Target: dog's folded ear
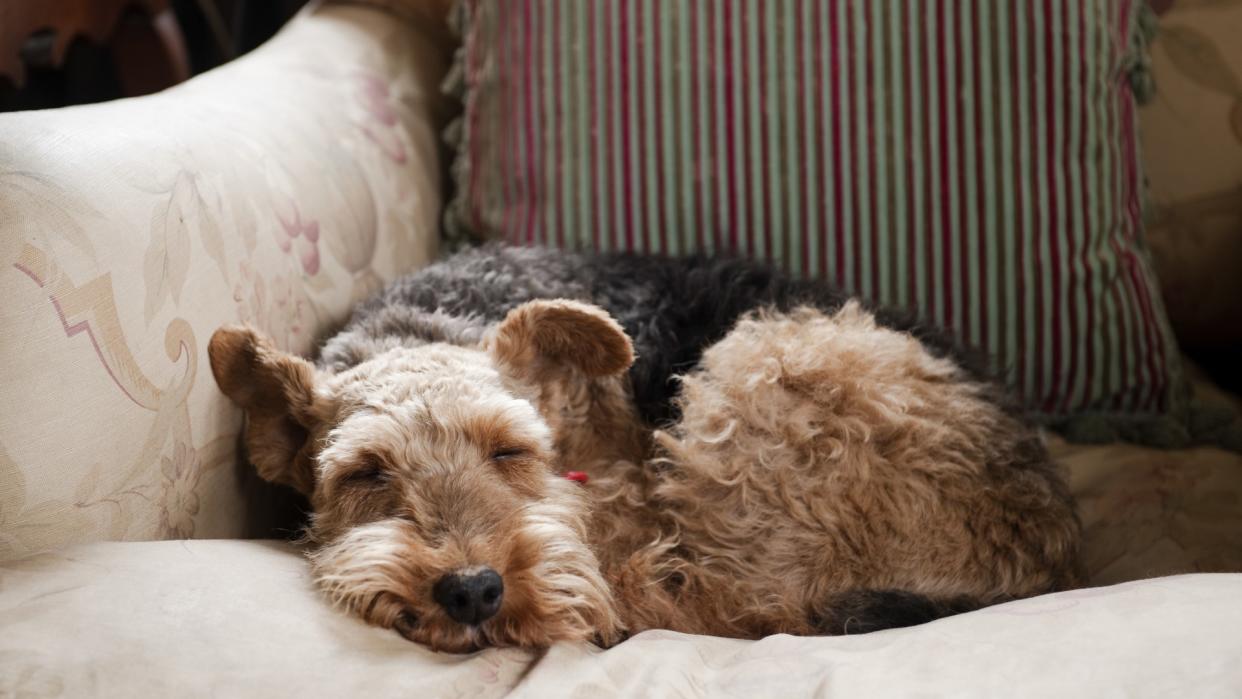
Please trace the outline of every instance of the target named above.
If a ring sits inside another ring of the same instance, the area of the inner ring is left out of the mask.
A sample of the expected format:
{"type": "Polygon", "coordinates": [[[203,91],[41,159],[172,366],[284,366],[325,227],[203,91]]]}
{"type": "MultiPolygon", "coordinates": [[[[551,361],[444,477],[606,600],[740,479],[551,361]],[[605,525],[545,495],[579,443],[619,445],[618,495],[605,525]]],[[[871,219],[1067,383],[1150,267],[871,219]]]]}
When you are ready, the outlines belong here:
{"type": "Polygon", "coordinates": [[[634,360],[633,345],[619,324],[604,310],[592,305],[570,300],[559,299],[531,301],[512,310],[496,329],[491,341],[492,354],[502,364],[521,371],[573,367],[588,377],[596,378],[618,375],[627,370],[634,360]]]}
{"type": "Polygon", "coordinates": [[[212,371],[220,390],[247,413],[246,442],[250,458],[264,479],[291,486],[309,497],[314,487],[313,462],[308,443],[310,434],[319,423],[314,388],[316,371],[308,361],[281,351],[268,339],[247,326],[225,326],[216,331],[209,342],[208,351],[212,371]]]}

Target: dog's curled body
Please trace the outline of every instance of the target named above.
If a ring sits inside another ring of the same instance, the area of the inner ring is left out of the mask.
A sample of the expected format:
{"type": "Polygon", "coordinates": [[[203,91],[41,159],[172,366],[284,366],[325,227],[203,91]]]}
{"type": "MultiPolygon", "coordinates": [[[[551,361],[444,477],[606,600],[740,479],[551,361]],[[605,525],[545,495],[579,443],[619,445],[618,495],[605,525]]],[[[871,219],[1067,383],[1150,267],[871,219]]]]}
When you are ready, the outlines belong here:
{"type": "Polygon", "coordinates": [[[1071,497],[1037,436],[1006,401],[1004,393],[947,340],[894,312],[869,309],[822,283],[793,280],[758,263],[698,258],[668,259],[489,246],[461,253],[400,280],[358,308],[347,326],[323,345],[317,365],[267,366],[281,358],[250,331],[222,329],[212,341],[212,364],[222,388],[247,410],[252,458],[266,478],[296,486],[310,497],[315,514],[308,532],[317,577],[334,601],[369,620],[446,651],[591,637],[607,642],[651,627],[751,638],[773,633],[848,633],[909,623],[1076,584],[1080,528],[1071,497]],[[466,624],[440,594],[445,576],[495,569],[504,597],[488,618],[466,624]],[[349,474],[385,473],[379,485],[360,486],[349,474]],[[278,392],[292,407],[261,403],[256,394],[278,392]],[[585,486],[558,477],[568,469],[590,474],[585,486]]]}
{"type": "MultiPolygon", "coordinates": [[[[628,374],[640,415],[651,425],[660,425],[672,418],[677,385],[673,378],[694,368],[704,350],[723,337],[745,313],[761,308],[788,311],[803,305],[829,312],[837,310],[850,298],[830,285],[816,281],[797,280],[762,263],[736,258],[699,256],[668,258],[631,254],[582,254],[536,247],[516,247],[494,244],[467,250],[395,281],[380,293],[359,306],[344,329],[326,342],[319,355],[319,364],[334,370],[347,368],[383,349],[410,343],[443,342],[465,345],[477,344],[490,328],[523,303],[543,299],[571,299],[597,305],[616,319],[634,343],[636,359],[628,374]]],[[[985,378],[980,359],[957,345],[946,335],[899,311],[880,307],[872,311],[884,326],[915,335],[934,356],[951,356],[974,378],[985,378]]]]}

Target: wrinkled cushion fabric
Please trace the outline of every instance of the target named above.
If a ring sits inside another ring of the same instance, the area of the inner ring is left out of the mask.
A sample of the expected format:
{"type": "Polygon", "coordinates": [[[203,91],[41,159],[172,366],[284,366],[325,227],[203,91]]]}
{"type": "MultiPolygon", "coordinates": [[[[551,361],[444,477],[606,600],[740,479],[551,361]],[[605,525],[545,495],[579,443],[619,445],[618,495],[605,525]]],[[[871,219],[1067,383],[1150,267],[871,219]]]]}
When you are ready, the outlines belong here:
{"type": "Polygon", "coordinates": [[[396,275],[433,258],[440,204],[437,128],[430,115],[443,63],[410,26],[375,10],[334,6],[301,16],[270,44],[234,63],[160,95],[87,107],[0,115],[0,465],[0,560],[81,540],[251,536],[264,504],[247,485],[250,471],[238,468],[237,439],[241,415],[217,390],[208,367],[205,344],[222,323],[250,322],[289,351],[308,352],[317,336],[344,319],[353,304],[396,275]]]}
{"type": "Polygon", "coordinates": [[[1142,239],[1141,169],[1131,70],[1142,63],[1144,35],[1139,22],[1145,3],[1134,0],[1005,3],[952,1],[931,4],[813,0],[752,0],[724,3],[641,0],[458,0],[464,44],[451,85],[462,94],[467,112],[451,133],[461,147],[456,165],[458,194],[448,220],[459,232],[565,246],[662,252],[727,251],[772,260],[802,274],[825,276],[865,298],[911,308],[992,355],[1030,408],[1054,420],[1077,414],[1184,417],[1179,362],[1142,239]]]}
{"type": "Polygon", "coordinates": [[[1051,448],[1053,456],[1066,470],[1084,524],[1084,559],[1092,584],[1110,584],[1159,575],[1200,572],[1242,572],[1242,454],[1215,448],[1167,450],[1117,444],[1086,446],[1054,441],[1051,448]]]}
{"type": "Polygon", "coordinates": [[[779,635],[751,642],[655,631],[643,633],[605,652],[585,645],[558,644],[544,654],[499,648],[469,655],[439,655],[330,609],[312,589],[304,557],[286,545],[260,542],[189,541],[95,544],[0,565],[0,696],[205,696],[622,697],[735,697],[982,696],[1232,696],[1242,684],[1242,604],[1242,575],[1198,575],[1156,579],[1027,599],[912,628],[851,637],[803,638],[779,635]]]}

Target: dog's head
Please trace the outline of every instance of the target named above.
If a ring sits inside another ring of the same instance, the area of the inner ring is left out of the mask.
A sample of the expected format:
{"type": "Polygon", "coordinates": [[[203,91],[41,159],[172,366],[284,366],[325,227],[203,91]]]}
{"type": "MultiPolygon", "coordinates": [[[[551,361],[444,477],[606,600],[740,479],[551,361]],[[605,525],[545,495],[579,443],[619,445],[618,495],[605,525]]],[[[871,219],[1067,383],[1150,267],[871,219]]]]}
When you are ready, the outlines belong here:
{"type": "Polygon", "coordinates": [[[249,327],[225,327],[215,333],[209,347],[212,370],[222,391],[247,412],[246,440],[251,460],[265,479],[293,487],[309,497],[313,512],[308,534],[315,577],[328,596],[342,608],[435,649],[458,652],[498,645],[543,646],[555,641],[615,637],[619,629],[611,595],[586,540],[587,508],[579,485],[563,478],[555,424],[565,408],[547,404],[548,385],[618,381],[633,360],[632,345],[616,322],[599,308],[569,301],[535,301],[515,309],[476,348],[436,343],[388,350],[338,374],[319,370],[305,360],[282,352],[249,327]]]}

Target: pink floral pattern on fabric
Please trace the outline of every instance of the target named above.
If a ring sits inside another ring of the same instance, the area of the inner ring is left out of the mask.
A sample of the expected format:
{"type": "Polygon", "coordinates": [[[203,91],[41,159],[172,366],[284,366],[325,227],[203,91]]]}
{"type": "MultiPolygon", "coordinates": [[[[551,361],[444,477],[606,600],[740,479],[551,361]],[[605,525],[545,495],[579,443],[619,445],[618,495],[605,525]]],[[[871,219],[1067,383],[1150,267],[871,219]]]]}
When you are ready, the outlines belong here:
{"type": "Polygon", "coordinates": [[[269,277],[257,273],[250,261],[242,260],[238,265],[237,281],[233,289],[233,299],[237,307],[237,319],[241,322],[263,328],[282,346],[301,346],[307,343],[315,319],[310,298],[295,281],[296,274],[282,273],[269,277]]]}
{"type": "Polygon", "coordinates": [[[355,86],[354,97],[361,110],[362,116],[355,121],[361,132],[389,158],[397,164],[404,164],[408,158],[402,138],[402,133],[398,126],[397,113],[393,100],[390,86],[377,75],[364,71],[358,71],[351,76],[355,86]]]}
{"type": "Polygon", "coordinates": [[[293,253],[296,245],[297,250],[296,255],[300,262],[304,272],[309,275],[314,275],[318,273],[320,264],[319,241],[319,225],[317,221],[303,221],[301,213],[295,206],[292,221],[279,216],[280,228],[276,233],[277,242],[281,250],[286,253],[293,253]]]}

